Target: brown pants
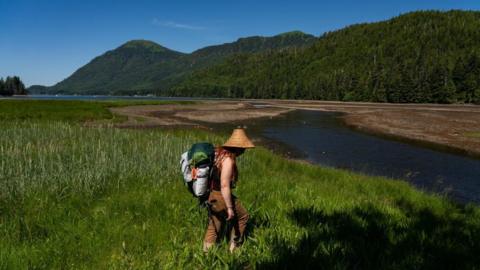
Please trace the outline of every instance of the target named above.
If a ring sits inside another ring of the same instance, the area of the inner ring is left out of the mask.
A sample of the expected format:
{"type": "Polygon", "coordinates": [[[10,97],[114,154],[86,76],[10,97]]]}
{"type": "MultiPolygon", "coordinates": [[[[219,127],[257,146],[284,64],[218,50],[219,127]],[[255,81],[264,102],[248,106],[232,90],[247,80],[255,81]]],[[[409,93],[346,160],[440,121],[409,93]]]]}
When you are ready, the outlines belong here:
{"type": "MultiPolygon", "coordinates": [[[[226,204],[220,191],[212,191],[209,196],[210,210],[208,225],[205,235],[204,244],[211,245],[219,241],[218,237],[226,226],[227,209],[226,204]]],[[[243,238],[249,215],[245,208],[243,207],[238,199],[232,195],[234,202],[234,210],[235,216],[231,221],[231,225],[226,235],[230,237],[230,242],[238,246],[243,242],[243,238]]]]}

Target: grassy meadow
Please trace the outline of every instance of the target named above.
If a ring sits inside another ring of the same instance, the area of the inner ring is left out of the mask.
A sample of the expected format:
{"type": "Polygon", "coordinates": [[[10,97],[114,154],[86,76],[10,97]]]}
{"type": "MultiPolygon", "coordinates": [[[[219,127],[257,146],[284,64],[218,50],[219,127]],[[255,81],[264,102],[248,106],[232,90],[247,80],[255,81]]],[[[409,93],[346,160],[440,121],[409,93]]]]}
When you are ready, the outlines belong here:
{"type": "Polygon", "coordinates": [[[239,160],[240,181],[235,192],[252,215],[247,238],[243,247],[234,254],[229,253],[225,242],[206,255],[201,250],[207,215],[205,209],[200,209],[183,184],[179,170],[179,157],[192,143],[200,141],[223,142],[227,137],[197,130],[125,129],[84,127],[81,122],[90,120],[119,121],[105,109],[109,106],[123,106],[129,102],[0,101],[0,269],[209,269],[213,268],[302,269],[314,268],[333,269],[480,269],[480,208],[473,205],[458,205],[440,196],[424,194],[404,182],[361,175],[284,159],[261,147],[246,152],[239,160]]]}

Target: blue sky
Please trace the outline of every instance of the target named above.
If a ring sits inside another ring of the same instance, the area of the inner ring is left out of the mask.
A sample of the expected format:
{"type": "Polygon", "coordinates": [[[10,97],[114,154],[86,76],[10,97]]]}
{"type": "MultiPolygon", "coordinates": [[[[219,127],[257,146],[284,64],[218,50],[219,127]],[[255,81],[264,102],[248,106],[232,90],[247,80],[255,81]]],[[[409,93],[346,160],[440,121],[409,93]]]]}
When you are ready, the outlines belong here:
{"type": "Polygon", "coordinates": [[[355,0],[317,1],[259,1],[244,0],[240,1],[139,1],[95,1],[85,0],[81,1],[33,0],[0,0],[0,77],[19,75],[27,85],[37,84],[52,85],[72,74],[75,70],[89,62],[92,58],[117,47],[130,39],[144,39],[151,40],[169,48],[184,52],[190,52],[205,46],[233,41],[240,37],[255,35],[269,36],[288,31],[298,30],[318,36],[327,31],[338,29],[354,23],[371,22],[387,19],[409,11],[430,9],[445,10],[453,9],[480,10],[480,0],[375,0],[365,1],[355,0]]]}

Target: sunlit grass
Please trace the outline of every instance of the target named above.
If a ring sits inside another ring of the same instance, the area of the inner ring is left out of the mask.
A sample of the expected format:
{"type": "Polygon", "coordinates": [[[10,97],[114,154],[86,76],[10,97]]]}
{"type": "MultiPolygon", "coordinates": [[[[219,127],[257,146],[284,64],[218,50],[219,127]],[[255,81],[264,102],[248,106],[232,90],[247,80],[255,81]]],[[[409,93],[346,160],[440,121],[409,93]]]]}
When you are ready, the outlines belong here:
{"type": "Polygon", "coordinates": [[[201,249],[206,220],[206,211],[197,207],[196,203],[182,183],[178,163],[180,155],[194,142],[209,141],[218,144],[227,138],[196,130],[162,130],[158,129],[136,130],[105,128],[85,128],[77,124],[61,120],[33,121],[11,120],[0,123],[0,269],[155,269],[162,268],[185,269],[236,268],[252,267],[263,268],[340,268],[344,269],[441,268],[470,269],[480,265],[480,211],[478,207],[457,205],[439,196],[428,195],[416,190],[404,182],[372,177],[286,160],[262,148],[247,151],[239,160],[240,180],[236,192],[251,215],[247,242],[237,254],[230,254],[225,243],[206,256],[201,249]]]}

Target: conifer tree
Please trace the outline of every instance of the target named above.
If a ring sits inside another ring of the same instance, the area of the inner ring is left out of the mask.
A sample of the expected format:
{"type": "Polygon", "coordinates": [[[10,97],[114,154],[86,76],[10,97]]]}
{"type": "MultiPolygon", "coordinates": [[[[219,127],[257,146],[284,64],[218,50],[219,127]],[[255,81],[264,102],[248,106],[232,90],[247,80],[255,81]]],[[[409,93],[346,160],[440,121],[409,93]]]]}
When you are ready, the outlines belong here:
{"type": "Polygon", "coordinates": [[[3,79],[4,78],[0,78],[0,95],[5,95],[5,83],[3,79]]]}

